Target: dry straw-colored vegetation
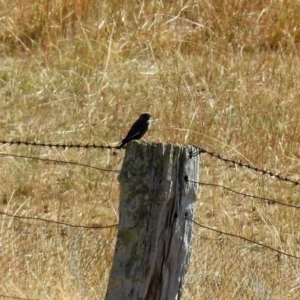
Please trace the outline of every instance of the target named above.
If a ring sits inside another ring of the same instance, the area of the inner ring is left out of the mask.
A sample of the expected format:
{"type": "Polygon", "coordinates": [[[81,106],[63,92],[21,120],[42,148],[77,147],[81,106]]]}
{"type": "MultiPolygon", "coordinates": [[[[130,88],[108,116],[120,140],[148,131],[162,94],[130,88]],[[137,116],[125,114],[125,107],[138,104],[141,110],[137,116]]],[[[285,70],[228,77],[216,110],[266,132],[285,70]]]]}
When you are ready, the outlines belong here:
{"type": "MultiPolygon", "coordinates": [[[[116,144],[126,132],[129,124],[143,111],[151,111],[156,121],[147,136],[148,141],[198,145],[236,159],[299,179],[300,153],[300,48],[299,1],[217,0],[194,1],[38,0],[13,0],[0,2],[0,49],[1,55],[0,78],[0,139],[48,142],[95,143],[116,144]]],[[[103,299],[109,274],[116,229],[98,230],[62,227],[35,221],[27,222],[0,216],[0,294],[39,299],[103,299]]],[[[73,165],[48,163],[12,157],[1,157],[0,211],[8,213],[84,225],[108,225],[118,222],[118,184],[116,174],[73,165]]],[[[184,299],[298,299],[299,261],[287,261],[280,266],[274,253],[261,249],[251,256],[247,250],[254,246],[237,240],[227,239],[205,229],[195,228],[195,243],[192,255],[192,261],[184,291],[184,299]]],[[[202,187],[197,207],[197,220],[202,224],[246,237],[293,254],[300,256],[300,211],[241,197],[217,188],[202,187]]],[[[222,184],[240,191],[273,198],[299,206],[299,186],[294,186],[203,156],[200,181],[222,184]]],[[[1,145],[1,152],[78,162],[110,169],[120,169],[123,153],[114,151],[56,149],[1,145]]]]}

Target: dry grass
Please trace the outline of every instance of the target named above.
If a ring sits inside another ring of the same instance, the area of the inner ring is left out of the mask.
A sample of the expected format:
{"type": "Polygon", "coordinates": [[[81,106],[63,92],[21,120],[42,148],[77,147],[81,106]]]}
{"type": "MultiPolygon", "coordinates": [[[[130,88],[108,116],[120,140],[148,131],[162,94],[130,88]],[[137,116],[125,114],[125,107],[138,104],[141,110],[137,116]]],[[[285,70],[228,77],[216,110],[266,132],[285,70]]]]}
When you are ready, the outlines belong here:
{"type": "MultiPolygon", "coordinates": [[[[131,1],[49,0],[14,0],[0,2],[0,46],[1,56],[0,79],[0,139],[51,142],[96,143],[117,143],[126,132],[128,125],[143,111],[150,111],[157,120],[146,138],[150,141],[198,145],[237,159],[299,179],[300,101],[299,52],[300,48],[299,1],[139,1],[131,1]]],[[[1,218],[0,255],[1,269],[0,294],[43,299],[102,299],[105,291],[113,249],[114,230],[99,231],[76,229],[61,229],[44,224],[22,225],[21,221],[1,218]],[[8,228],[13,237],[7,236],[8,228]]],[[[105,225],[117,222],[118,198],[118,185],[116,175],[72,165],[60,165],[4,156],[1,160],[1,195],[0,210],[24,216],[34,216],[76,224],[105,225]]],[[[290,287],[299,269],[297,260],[283,274],[279,271],[272,253],[263,252],[264,261],[240,255],[241,245],[228,241],[220,253],[216,234],[198,228],[195,232],[195,246],[185,292],[185,299],[299,299],[299,291],[290,287]],[[244,276],[254,277],[250,270],[257,275],[267,273],[265,277],[259,277],[246,285],[249,293],[237,294],[237,285],[245,284],[244,276]],[[227,277],[219,277],[221,265],[227,277]],[[203,236],[212,240],[204,245],[203,236]],[[276,287],[281,282],[281,293],[276,287]]],[[[197,207],[197,220],[201,223],[229,232],[235,233],[300,256],[299,241],[300,212],[295,210],[239,197],[223,190],[203,187],[197,207]]],[[[232,167],[205,156],[202,162],[201,181],[222,184],[244,192],[276,198],[284,202],[299,204],[299,188],[232,167]]],[[[105,168],[120,169],[123,154],[94,150],[85,151],[43,149],[1,146],[1,152],[5,152],[80,162],[105,168]]]]}

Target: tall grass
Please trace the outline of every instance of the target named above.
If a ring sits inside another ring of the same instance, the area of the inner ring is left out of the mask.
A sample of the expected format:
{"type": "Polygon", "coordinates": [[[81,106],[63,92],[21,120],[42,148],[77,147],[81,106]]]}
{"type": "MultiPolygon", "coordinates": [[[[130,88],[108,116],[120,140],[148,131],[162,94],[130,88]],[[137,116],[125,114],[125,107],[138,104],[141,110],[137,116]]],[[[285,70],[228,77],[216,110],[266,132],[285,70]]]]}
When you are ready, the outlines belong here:
{"type": "MultiPolygon", "coordinates": [[[[155,1],[13,0],[0,3],[0,48],[1,56],[0,77],[0,139],[51,142],[96,143],[117,144],[127,131],[131,123],[142,111],[150,111],[156,120],[146,137],[148,141],[198,145],[231,157],[299,179],[300,103],[299,50],[300,34],[299,17],[300,1],[155,1]]],[[[1,158],[1,174],[0,209],[17,215],[34,216],[77,224],[107,225],[118,221],[118,185],[116,175],[98,172],[87,168],[53,164],[13,158],[1,158]]],[[[35,236],[39,227],[31,226],[27,238],[16,242],[6,239],[3,266],[13,257],[17,263],[24,260],[24,252],[19,258],[9,247],[29,248],[33,256],[25,276],[22,268],[3,269],[2,278],[9,271],[12,276],[1,283],[0,294],[55,299],[102,299],[105,292],[112,252],[111,245],[114,231],[100,233],[102,246],[96,245],[88,252],[88,245],[73,232],[63,236],[66,241],[52,235],[60,243],[48,251],[35,236]],[[98,279],[88,284],[76,278],[74,268],[66,267],[76,248],[83,244],[82,252],[76,253],[85,261],[91,261],[82,277],[98,279]],[[39,253],[44,253],[44,259],[40,259],[39,253]]],[[[299,255],[299,212],[234,196],[222,190],[203,188],[199,197],[197,219],[206,225],[245,236],[299,255]]],[[[299,204],[299,188],[223,164],[208,157],[203,157],[201,181],[223,184],[245,192],[279,198],[288,203],[299,204]]],[[[59,150],[1,146],[1,151],[79,162],[119,170],[123,154],[108,151],[84,150],[59,150]]],[[[203,263],[199,259],[200,254],[195,249],[185,292],[187,299],[201,295],[205,289],[197,279],[197,271],[203,263]]],[[[223,285],[220,299],[231,299],[234,292],[223,285]]],[[[1,235],[12,224],[2,220],[1,235]]],[[[215,234],[201,231],[194,233],[214,238],[215,234]]],[[[238,269],[232,275],[237,281],[243,270],[238,269]]],[[[274,272],[273,282],[279,279],[279,273],[274,272]]],[[[252,262],[245,261],[245,269],[250,268],[252,262]]]]}

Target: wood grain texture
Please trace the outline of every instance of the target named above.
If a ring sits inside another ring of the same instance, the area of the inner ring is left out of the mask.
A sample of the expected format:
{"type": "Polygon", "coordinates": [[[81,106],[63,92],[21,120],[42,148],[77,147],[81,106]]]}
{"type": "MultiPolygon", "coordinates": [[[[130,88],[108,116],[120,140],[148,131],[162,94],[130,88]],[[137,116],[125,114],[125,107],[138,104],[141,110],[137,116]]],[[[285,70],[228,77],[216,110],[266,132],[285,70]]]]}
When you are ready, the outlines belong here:
{"type": "Polygon", "coordinates": [[[200,157],[190,155],[195,149],[191,146],[184,146],[165,144],[148,144],[136,142],[131,142],[127,148],[119,180],[121,188],[119,214],[119,226],[114,259],[107,290],[106,300],[133,299],[180,299],[180,293],[189,262],[193,224],[186,220],[186,216],[193,219],[195,208],[195,203],[198,192],[198,185],[187,180],[198,181],[200,157]]]}

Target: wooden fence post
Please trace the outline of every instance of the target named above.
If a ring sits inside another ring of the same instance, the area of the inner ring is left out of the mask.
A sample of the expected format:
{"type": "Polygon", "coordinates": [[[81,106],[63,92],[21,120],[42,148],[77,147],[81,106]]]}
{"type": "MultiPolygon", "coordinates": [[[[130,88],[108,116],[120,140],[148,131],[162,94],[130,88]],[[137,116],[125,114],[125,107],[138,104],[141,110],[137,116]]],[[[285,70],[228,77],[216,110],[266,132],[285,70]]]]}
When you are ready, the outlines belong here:
{"type": "Polygon", "coordinates": [[[191,242],[193,223],[187,220],[186,217],[193,219],[198,188],[198,184],[188,182],[198,180],[200,156],[193,156],[192,153],[197,150],[192,146],[183,146],[159,143],[155,144],[147,144],[134,141],[128,144],[121,172],[118,178],[121,186],[119,213],[119,227],[114,258],[105,299],[110,300],[144,299],[151,300],[167,300],[180,299],[184,278],[188,267],[191,248],[191,242]]]}

